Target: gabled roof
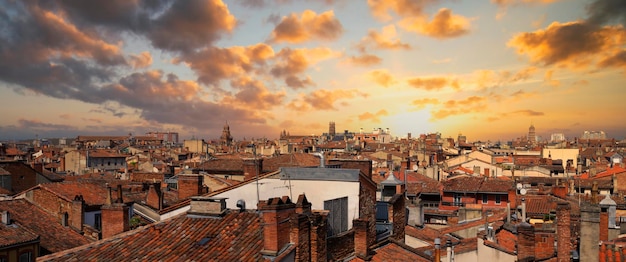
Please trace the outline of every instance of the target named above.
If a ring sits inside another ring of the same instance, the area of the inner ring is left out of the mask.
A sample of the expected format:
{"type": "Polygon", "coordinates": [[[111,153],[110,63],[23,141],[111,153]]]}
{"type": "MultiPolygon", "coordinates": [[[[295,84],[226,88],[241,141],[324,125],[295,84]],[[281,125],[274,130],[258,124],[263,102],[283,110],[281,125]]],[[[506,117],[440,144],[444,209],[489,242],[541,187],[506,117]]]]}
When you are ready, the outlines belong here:
{"type": "Polygon", "coordinates": [[[191,218],[185,214],[157,223],[146,226],[83,246],[37,258],[39,261],[75,261],[79,260],[94,261],[247,261],[258,261],[262,260],[261,252],[263,245],[261,218],[255,213],[228,211],[223,218],[199,217],[191,218]]]}
{"type": "Polygon", "coordinates": [[[12,223],[7,225],[3,223],[0,223],[0,249],[11,246],[16,245],[25,244],[39,239],[39,236],[19,223],[12,223]]]}
{"type": "Polygon", "coordinates": [[[271,172],[276,171],[282,167],[314,167],[320,165],[320,158],[316,156],[311,154],[301,153],[292,153],[264,159],[263,164],[263,170],[271,172]]]}
{"type": "Polygon", "coordinates": [[[52,216],[35,205],[23,199],[4,201],[0,202],[0,211],[8,211],[12,219],[32,232],[40,236],[40,246],[51,252],[58,252],[92,242],[84,236],[67,227],[62,226],[56,217],[52,216]]]}
{"type": "Polygon", "coordinates": [[[68,201],[72,201],[76,195],[82,195],[84,200],[87,205],[92,205],[96,206],[105,204],[108,195],[108,191],[103,184],[93,183],[82,181],[64,181],[66,182],[56,183],[41,184],[36,187],[46,190],[68,201]]]}
{"type": "Polygon", "coordinates": [[[485,179],[482,177],[460,177],[456,178],[449,179],[443,182],[443,191],[454,192],[475,192],[479,189],[481,184],[485,179]]]}

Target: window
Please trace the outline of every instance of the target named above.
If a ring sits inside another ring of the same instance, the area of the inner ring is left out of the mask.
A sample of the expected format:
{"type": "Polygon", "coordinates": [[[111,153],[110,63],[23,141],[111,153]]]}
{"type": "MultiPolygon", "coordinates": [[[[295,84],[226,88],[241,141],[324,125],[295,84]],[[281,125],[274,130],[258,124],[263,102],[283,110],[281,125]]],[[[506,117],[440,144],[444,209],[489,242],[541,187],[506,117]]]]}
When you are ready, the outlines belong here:
{"type": "Polygon", "coordinates": [[[455,193],[453,198],[455,199],[453,201],[455,206],[457,205],[461,205],[462,203],[462,195],[457,193],[455,193]]]}
{"type": "Polygon", "coordinates": [[[487,194],[483,194],[482,197],[482,202],[483,204],[487,204],[488,202],[488,196],[487,194]]]}
{"type": "Polygon", "coordinates": [[[496,204],[501,204],[501,196],[500,195],[496,195],[496,204]]]}
{"type": "Polygon", "coordinates": [[[28,251],[20,254],[19,257],[18,261],[21,262],[28,262],[35,261],[32,258],[32,252],[28,251]]]}
{"type": "Polygon", "coordinates": [[[344,197],[340,198],[324,201],[324,209],[329,210],[328,221],[328,236],[336,235],[342,232],[347,231],[348,227],[348,197],[344,197]]]}
{"type": "Polygon", "coordinates": [[[102,222],[101,215],[102,214],[98,213],[94,215],[94,226],[97,230],[101,230],[101,226],[102,222]]]}

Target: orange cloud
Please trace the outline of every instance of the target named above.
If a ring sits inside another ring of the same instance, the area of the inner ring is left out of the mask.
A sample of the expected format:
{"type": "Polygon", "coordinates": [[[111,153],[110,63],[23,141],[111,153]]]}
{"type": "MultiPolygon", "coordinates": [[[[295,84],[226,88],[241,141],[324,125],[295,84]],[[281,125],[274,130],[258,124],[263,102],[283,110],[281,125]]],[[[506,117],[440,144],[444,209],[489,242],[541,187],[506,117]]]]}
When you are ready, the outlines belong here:
{"type": "Polygon", "coordinates": [[[432,78],[415,78],[407,80],[408,84],[414,87],[419,89],[423,89],[428,91],[439,90],[447,86],[449,86],[455,89],[460,89],[459,85],[458,80],[445,78],[446,77],[434,77],[432,78]]]}
{"type": "Polygon", "coordinates": [[[521,82],[529,79],[537,71],[536,67],[531,66],[522,69],[516,72],[512,72],[507,70],[498,71],[490,70],[478,70],[474,72],[469,81],[475,84],[478,89],[483,89],[492,88],[509,85],[517,82],[521,82]]]}
{"type": "Polygon", "coordinates": [[[376,83],[382,86],[387,87],[396,83],[396,80],[394,80],[393,76],[386,71],[388,70],[374,70],[376,71],[371,71],[369,74],[370,79],[376,83]]]}
{"type": "Polygon", "coordinates": [[[369,112],[366,112],[358,116],[359,120],[362,121],[367,121],[367,120],[371,121],[375,123],[379,123],[381,122],[380,117],[389,115],[387,111],[384,109],[382,109],[377,112],[373,114],[369,112]]]}
{"type": "Polygon", "coordinates": [[[402,17],[409,17],[422,16],[424,12],[425,7],[438,1],[434,0],[418,1],[410,0],[368,0],[368,5],[373,15],[378,18],[384,21],[392,20],[392,18],[389,14],[389,9],[402,17]]]}
{"type": "Polygon", "coordinates": [[[282,104],[283,100],[286,96],[286,92],[272,92],[267,89],[262,82],[253,79],[247,76],[244,76],[231,81],[231,86],[240,90],[240,91],[231,97],[225,97],[223,101],[244,108],[249,108],[252,110],[268,110],[278,105],[282,104]]]}
{"type": "Polygon", "coordinates": [[[548,85],[555,87],[560,85],[560,81],[558,80],[554,80],[553,77],[554,70],[547,70],[544,75],[544,83],[546,83],[548,85]]]}
{"type": "Polygon", "coordinates": [[[382,60],[381,58],[375,55],[368,54],[364,54],[362,55],[356,56],[352,56],[346,59],[349,63],[356,65],[363,66],[370,66],[380,64],[382,60]]]}
{"type": "Polygon", "coordinates": [[[198,76],[198,81],[205,84],[212,84],[216,85],[220,80],[241,75],[253,71],[256,66],[264,66],[267,60],[274,57],[274,51],[268,44],[257,44],[245,47],[237,46],[226,48],[213,47],[206,48],[197,52],[187,54],[180,58],[175,59],[173,63],[185,62],[198,76]]]}
{"type": "Polygon", "coordinates": [[[411,45],[402,42],[398,39],[396,39],[397,35],[396,30],[394,25],[390,25],[383,28],[381,34],[374,30],[369,30],[368,35],[361,40],[357,47],[357,48],[363,52],[369,47],[377,49],[399,50],[397,49],[409,50],[411,49],[411,45]]]}
{"type": "Polygon", "coordinates": [[[424,17],[406,18],[400,22],[400,26],[409,31],[415,32],[439,39],[444,39],[458,37],[469,33],[470,27],[470,22],[468,18],[458,15],[452,14],[451,10],[443,8],[436,13],[431,21],[427,21],[424,17]]]}
{"type": "Polygon", "coordinates": [[[339,54],[328,48],[296,49],[284,48],[274,57],[277,61],[270,72],[274,77],[280,77],[285,78],[285,82],[289,87],[296,88],[302,88],[304,84],[309,85],[313,85],[314,83],[310,78],[306,79],[299,79],[296,75],[303,73],[311,65],[323,60],[339,56],[339,54]]]}
{"type": "Polygon", "coordinates": [[[131,64],[133,68],[137,69],[141,68],[145,68],[151,65],[152,63],[152,58],[149,52],[145,51],[146,52],[143,52],[138,55],[131,55],[130,58],[130,64],[131,64]]]}
{"type": "Polygon", "coordinates": [[[510,98],[514,100],[518,100],[522,99],[529,98],[536,96],[537,94],[533,92],[532,93],[526,92],[522,90],[518,90],[510,95],[510,98]]]}
{"type": "MultiPolygon", "coordinates": [[[[510,6],[512,6],[524,4],[547,4],[559,1],[560,0],[491,0],[491,2],[499,6],[499,11],[497,15],[496,14],[496,19],[501,19],[506,13],[506,9],[510,6]]],[[[535,22],[533,22],[534,26],[535,22]]]]}
{"type": "Polygon", "coordinates": [[[412,105],[416,106],[416,109],[422,109],[426,107],[428,105],[432,105],[439,104],[439,100],[434,98],[424,98],[422,99],[418,99],[411,102],[412,105]]]}
{"type": "Polygon", "coordinates": [[[519,110],[511,112],[507,115],[513,115],[530,116],[541,116],[546,115],[542,112],[540,112],[532,110],[527,109],[525,110],[519,110]]]}
{"type": "MultiPolygon", "coordinates": [[[[120,46],[108,43],[104,41],[96,36],[83,32],[74,25],[64,19],[65,18],[50,11],[44,10],[37,7],[32,7],[33,17],[46,33],[46,47],[38,50],[30,50],[40,52],[41,58],[48,56],[59,55],[67,58],[74,57],[91,58],[99,63],[107,65],[123,64],[125,61],[121,53],[120,46]]],[[[17,62],[22,59],[16,59],[17,62]]]]}
{"type": "Polygon", "coordinates": [[[318,110],[337,110],[335,104],[341,100],[350,99],[359,96],[366,97],[367,95],[358,91],[354,89],[344,89],[332,90],[320,89],[312,92],[306,95],[301,93],[300,97],[290,102],[287,106],[289,108],[296,111],[308,111],[313,109],[318,110]]]}
{"type": "Polygon", "coordinates": [[[486,109],[486,105],[483,103],[487,100],[484,97],[472,96],[462,100],[449,100],[443,103],[442,107],[439,110],[431,111],[431,120],[438,120],[446,118],[450,116],[466,114],[471,113],[484,111],[486,109]]]}
{"type": "Polygon", "coordinates": [[[508,46],[515,48],[518,54],[528,56],[531,62],[546,65],[554,65],[563,66],[575,69],[583,68],[594,65],[601,67],[615,66],[624,66],[624,63],[607,62],[610,61],[620,61],[619,55],[623,50],[623,46],[626,45],[626,31],[621,25],[601,27],[578,21],[574,22],[562,23],[554,22],[545,29],[533,32],[521,33],[515,36],[508,42],[508,46]]]}
{"type": "Polygon", "coordinates": [[[312,40],[333,40],[338,38],[343,32],[343,27],[337,18],[335,18],[333,11],[328,11],[318,15],[314,11],[306,10],[299,17],[296,13],[282,18],[281,22],[276,26],[272,32],[270,39],[271,42],[277,42],[300,43],[312,40]]]}
{"type": "Polygon", "coordinates": [[[560,0],[491,0],[491,2],[497,5],[502,7],[507,6],[519,4],[535,4],[533,3],[542,4],[547,4],[559,1],[560,0]]]}

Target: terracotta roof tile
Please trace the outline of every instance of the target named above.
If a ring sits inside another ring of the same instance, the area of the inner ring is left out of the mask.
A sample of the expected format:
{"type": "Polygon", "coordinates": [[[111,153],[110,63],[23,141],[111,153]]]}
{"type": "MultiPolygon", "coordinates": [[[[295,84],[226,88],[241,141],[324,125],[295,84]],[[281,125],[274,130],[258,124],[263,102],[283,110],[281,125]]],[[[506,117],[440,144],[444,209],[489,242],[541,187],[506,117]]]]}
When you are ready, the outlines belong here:
{"type": "Polygon", "coordinates": [[[68,201],[72,201],[76,195],[82,195],[87,205],[101,205],[105,204],[108,195],[108,191],[104,184],[79,181],[65,181],[67,182],[57,183],[41,184],[40,187],[44,189],[54,193],[59,196],[62,197],[68,201]]]}
{"type": "Polygon", "coordinates": [[[183,214],[168,220],[146,226],[80,247],[37,258],[41,261],[68,261],[72,260],[103,261],[240,261],[258,261],[262,259],[260,252],[263,248],[262,227],[259,216],[255,213],[230,211],[222,218],[193,218],[183,214]]]}
{"type": "Polygon", "coordinates": [[[483,177],[459,177],[457,178],[449,179],[443,182],[444,189],[442,190],[449,192],[476,192],[479,188],[484,179],[483,177]]]}
{"type": "Polygon", "coordinates": [[[90,241],[84,236],[67,227],[62,226],[59,222],[57,218],[52,216],[38,207],[22,199],[6,201],[0,202],[0,211],[8,211],[12,219],[31,231],[40,236],[40,246],[51,252],[57,252],[90,243],[90,241]]]}
{"type": "Polygon", "coordinates": [[[9,246],[13,245],[17,245],[28,242],[38,240],[39,236],[22,225],[14,222],[8,225],[0,222],[0,248],[9,246]]]}

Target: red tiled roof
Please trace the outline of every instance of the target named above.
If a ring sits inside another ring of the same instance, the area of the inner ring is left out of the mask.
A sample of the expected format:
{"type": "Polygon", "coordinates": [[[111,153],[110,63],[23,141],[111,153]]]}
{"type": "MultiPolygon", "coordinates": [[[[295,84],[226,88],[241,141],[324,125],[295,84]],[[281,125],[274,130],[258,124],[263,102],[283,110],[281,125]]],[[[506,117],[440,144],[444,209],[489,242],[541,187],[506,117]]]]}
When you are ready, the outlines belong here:
{"type": "Polygon", "coordinates": [[[168,220],[146,226],[83,246],[37,258],[40,261],[65,261],[76,260],[99,261],[239,261],[258,261],[262,259],[260,252],[263,248],[262,227],[259,216],[255,213],[230,211],[222,218],[192,218],[184,214],[168,220]]]}
{"type": "Polygon", "coordinates": [[[444,189],[442,190],[449,192],[476,192],[479,188],[484,179],[483,177],[459,177],[457,178],[449,179],[443,182],[444,189]]]}
{"type": "Polygon", "coordinates": [[[426,262],[431,260],[425,257],[418,255],[416,250],[410,247],[394,242],[392,242],[379,248],[374,249],[374,253],[375,253],[372,257],[371,261],[376,262],[391,262],[396,261],[400,262],[407,261],[421,261],[426,262]]]}
{"type": "Polygon", "coordinates": [[[84,200],[87,205],[101,205],[105,204],[108,194],[108,190],[104,184],[93,183],[81,181],[67,181],[60,183],[55,183],[41,184],[39,185],[41,188],[52,192],[68,201],[72,201],[76,195],[82,195],[84,200]]]}
{"type": "MultiPolygon", "coordinates": [[[[614,175],[625,173],[626,173],[626,169],[616,165],[596,174],[596,175],[592,177],[592,179],[596,179],[606,177],[610,177],[614,175]]],[[[589,173],[584,173],[587,174],[589,173]]]]}
{"type": "Polygon", "coordinates": [[[407,185],[407,192],[410,194],[418,194],[422,193],[439,194],[440,192],[441,183],[438,181],[424,175],[420,174],[412,174],[416,181],[412,183],[410,179],[407,185]]]}
{"type": "Polygon", "coordinates": [[[536,215],[536,216],[540,215],[549,214],[551,210],[556,210],[557,203],[562,200],[550,195],[527,195],[524,196],[526,204],[526,212],[530,215],[536,215]]]}
{"type": "Polygon", "coordinates": [[[22,244],[37,240],[39,236],[22,225],[18,223],[12,223],[8,225],[4,224],[5,223],[0,223],[0,248],[9,246],[22,244]]]}
{"type": "Polygon", "coordinates": [[[514,184],[513,184],[512,180],[502,180],[488,179],[483,181],[478,191],[481,192],[502,193],[506,193],[514,188],[514,184]]]}
{"type": "Polygon", "coordinates": [[[22,199],[6,201],[0,202],[0,211],[8,211],[12,219],[27,228],[34,233],[40,236],[40,246],[51,252],[57,252],[90,243],[90,241],[84,236],[67,227],[62,226],[56,217],[52,216],[38,207],[22,199]]]}
{"type": "Polygon", "coordinates": [[[243,172],[243,159],[239,158],[229,158],[227,159],[219,158],[217,159],[212,159],[208,161],[202,163],[197,169],[205,169],[211,171],[211,170],[230,171],[238,171],[243,172]]]}
{"type": "Polygon", "coordinates": [[[275,157],[269,158],[264,159],[263,164],[263,170],[266,172],[270,172],[277,171],[281,167],[311,167],[320,165],[320,158],[315,156],[311,154],[299,153],[295,153],[291,154],[280,155],[275,157]]]}

